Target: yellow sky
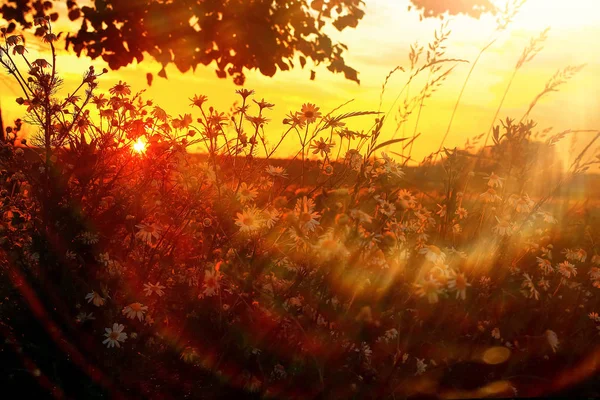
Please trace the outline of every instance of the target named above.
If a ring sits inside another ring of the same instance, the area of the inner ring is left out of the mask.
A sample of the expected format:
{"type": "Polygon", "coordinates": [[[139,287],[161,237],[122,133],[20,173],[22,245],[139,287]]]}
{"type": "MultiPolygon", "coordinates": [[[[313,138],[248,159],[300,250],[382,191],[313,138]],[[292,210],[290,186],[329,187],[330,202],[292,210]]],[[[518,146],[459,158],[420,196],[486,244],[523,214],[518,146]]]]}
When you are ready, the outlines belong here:
{"type": "MultiPolygon", "coordinates": [[[[516,62],[530,38],[550,25],[551,29],[544,50],[518,73],[500,116],[520,118],[531,101],[557,69],[572,65],[586,63],[586,67],[558,92],[551,94],[540,102],[531,115],[539,123],[539,128],[554,127],[556,131],[567,129],[600,129],[600,46],[595,38],[600,37],[600,0],[529,0],[508,30],[483,57],[470,80],[446,145],[461,146],[467,138],[487,131],[516,62]]],[[[281,121],[286,113],[298,110],[305,101],[315,103],[325,112],[351,99],[355,99],[343,111],[377,110],[382,83],[389,71],[397,65],[408,66],[408,51],[410,44],[417,41],[425,46],[432,38],[434,30],[439,27],[441,21],[433,19],[420,22],[418,14],[407,11],[408,0],[365,0],[366,15],[357,28],[331,34],[350,47],[345,61],[360,72],[360,85],[328,72],[324,66],[317,67],[317,80],[309,81],[311,66],[287,72],[278,71],[274,78],[270,78],[248,71],[245,87],[256,90],[258,99],[263,97],[277,106],[266,116],[272,119],[267,132],[276,140],[284,129],[281,121]]],[[[199,66],[195,73],[180,74],[174,65],[167,67],[168,81],[157,77],[160,65],[148,60],[140,65],[132,65],[101,78],[101,88],[106,90],[119,80],[126,80],[134,90],[148,89],[146,95],[174,115],[190,112],[188,99],[195,94],[206,94],[216,108],[226,111],[237,98],[234,92],[237,88],[231,81],[216,78],[213,66],[199,66]],[[145,72],[155,72],[153,87],[146,88],[145,72]]],[[[452,109],[469,68],[467,63],[457,67],[441,89],[426,101],[417,130],[422,134],[415,145],[413,154],[417,160],[436,150],[446,130],[452,109]]],[[[455,16],[450,23],[452,33],[448,42],[447,56],[472,61],[495,28],[494,18],[488,16],[480,20],[455,16]]],[[[65,90],[75,86],[91,60],[61,53],[57,66],[65,79],[65,90]]],[[[0,98],[6,120],[23,115],[14,102],[19,87],[4,74],[0,78],[0,98]]],[[[397,73],[390,79],[381,110],[387,111],[406,81],[407,74],[397,73]]],[[[353,129],[368,129],[373,121],[368,116],[348,121],[353,129]]],[[[393,115],[384,130],[383,139],[391,137],[394,128],[393,115]]],[[[294,141],[286,142],[283,150],[289,154],[295,146],[294,141]]],[[[406,129],[412,134],[414,127],[414,119],[408,122],[406,129]]],[[[97,59],[93,63],[98,70],[105,65],[97,59]]]]}

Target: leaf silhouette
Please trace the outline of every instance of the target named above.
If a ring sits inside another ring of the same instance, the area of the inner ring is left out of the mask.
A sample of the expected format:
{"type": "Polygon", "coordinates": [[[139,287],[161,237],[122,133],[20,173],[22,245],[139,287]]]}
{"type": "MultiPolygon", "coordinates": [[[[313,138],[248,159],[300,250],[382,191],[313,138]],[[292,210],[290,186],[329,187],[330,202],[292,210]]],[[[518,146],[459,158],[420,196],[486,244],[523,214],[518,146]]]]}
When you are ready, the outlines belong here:
{"type": "MultiPolygon", "coordinates": [[[[80,5],[76,1],[68,0],[65,15],[53,11],[53,1],[31,0],[11,0],[0,6],[0,17],[8,22],[7,33],[13,32],[18,24],[25,29],[33,27],[32,19],[49,15],[51,21],[67,18],[80,25],[79,30],[66,36],[66,48],[75,52],[78,56],[85,55],[92,59],[101,58],[106,61],[111,69],[119,69],[135,62],[142,62],[146,53],[164,66],[174,63],[180,72],[192,71],[199,65],[217,64],[216,72],[219,78],[232,77],[235,84],[244,85],[246,70],[258,70],[266,76],[272,76],[279,70],[291,70],[293,60],[299,57],[301,68],[310,60],[317,64],[324,63],[330,72],[342,74],[349,80],[360,83],[357,70],[346,64],[344,57],[348,47],[342,43],[334,43],[327,31],[329,26],[341,31],[347,28],[356,28],[365,15],[365,0],[315,0],[311,2],[295,0],[259,1],[235,0],[226,1],[204,0],[159,1],[153,0],[99,0],[80,5]]],[[[478,17],[484,12],[496,12],[490,0],[411,0],[421,17],[438,17],[447,12],[452,15],[461,13],[478,17]]],[[[45,30],[37,28],[36,36],[44,36],[45,30]]],[[[164,67],[158,75],[163,78],[167,77],[164,67]]],[[[315,80],[315,72],[311,71],[310,79],[315,80]]]]}

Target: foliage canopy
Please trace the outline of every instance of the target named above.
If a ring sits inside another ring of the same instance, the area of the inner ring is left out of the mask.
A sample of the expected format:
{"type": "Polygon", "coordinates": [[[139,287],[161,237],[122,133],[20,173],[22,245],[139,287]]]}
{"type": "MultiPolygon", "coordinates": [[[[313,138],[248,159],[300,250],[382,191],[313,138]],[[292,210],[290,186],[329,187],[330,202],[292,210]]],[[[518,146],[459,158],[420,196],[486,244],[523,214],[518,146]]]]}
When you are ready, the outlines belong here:
{"type": "MultiPolygon", "coordinates": [[[[342,73],[348,79],[359,83],[358,71],[346,64],[343,53],[349,48],[341,43],[335,43],[326,31],[326,26],[332,26],[339,31],[356,27],[365,14],[365,2],[361,0],[183,0],[173,1],[151,0],[96,0],[90,5],[80,6],[76,1],[66,0],[66,15],[70,20],[82,23],[78,31],[67,35],[66,46],[78,55],[84,54],[93,59],[100,57],[113,69],[118,69],[136,61],[141,63],[148,55],[164,66],[158,76],[166,77],[165,67],[172,63],[182,72],[196,69],[199,64],[208,65],[215,61],[219,78],[231,76],[236,84],[243,85],[245,80],[244,71],[258,69],[263,75],[271,77],[279,70],[285,71],[293,68],[296,57],[303,68],[309,59],[316,65],[324,63],[331,72],[342,73]]],[[[18,28],[32,28],[34,19],[48,15],[54,21],[65,16],[54,7],[58,1],[28,0],[10,0],[0,7],[0,16],[9,23],[8,33],[18,28]]],[[[493,5],[487,0],[456,0],[452,1],[410,0],[423,17],[438,17],[447,12],[451,14],[465,13],[477,17],[484,11],[494,11],[493,5]]]]}

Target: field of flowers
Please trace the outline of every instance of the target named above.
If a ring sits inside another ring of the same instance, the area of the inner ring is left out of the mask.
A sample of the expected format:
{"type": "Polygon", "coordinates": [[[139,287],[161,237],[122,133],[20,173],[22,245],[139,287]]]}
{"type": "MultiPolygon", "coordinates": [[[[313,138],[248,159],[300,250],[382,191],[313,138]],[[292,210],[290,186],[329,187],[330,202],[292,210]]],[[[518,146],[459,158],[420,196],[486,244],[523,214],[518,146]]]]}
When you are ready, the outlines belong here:
{"type": "MultiPolygon", "coordinates": [[[[591,201],[571,201],[562,190],[599,162],[592,154],[599,132],[539,132],[527,113],[520,119],[503,118],[488,137],[474,137],[461,149],[441,148],[420,163],[409,157],[414,137],[381,140],[386,114],[373,112],[324,111],[308,102],[288,115],[278,137],[267,116],[274,105],[247,89],[237,90],[238,104],[226,113],[214,109],[205,95],[192,97],[190,111],[174,118],[122,81],[102,94],[96,79],[105,73],[91,67],[67,98],[60,94],[50,22],[41,19],[52,60],[30,60],[20,35],[4,35],[0,53],[3,66],[21,84],[27,119],[5,127],[0,138],[0,328],[5,380],[24,383],[30,376],[44,393],[75,398],[320,398],[451,398],[536,396],[557,393],[595,378],[598,368],[600,264],[598,205],[591,201]],[[590,142],[563,171],[542,160],[571,135],[583,135],[590,142]],[[298,137],[296,157],[277,159],[280,144],[289,137],[298,137]],[[373,128],[365,133],[351,129],[355,118],[373,118],[373,128]],[[37,133],[25,139],[21,133],[27,123],[37,133]]],[[[403,109],[417,111],[444,73],[442,59],[429,51],[424,62],[413,48],[413,75],[431,72],[433,83],[403,109]]],[[[523,62],[540,46],[534,42],[523,62]]],[[[567,80],[575,68],[556,78],[567,80]]]]}

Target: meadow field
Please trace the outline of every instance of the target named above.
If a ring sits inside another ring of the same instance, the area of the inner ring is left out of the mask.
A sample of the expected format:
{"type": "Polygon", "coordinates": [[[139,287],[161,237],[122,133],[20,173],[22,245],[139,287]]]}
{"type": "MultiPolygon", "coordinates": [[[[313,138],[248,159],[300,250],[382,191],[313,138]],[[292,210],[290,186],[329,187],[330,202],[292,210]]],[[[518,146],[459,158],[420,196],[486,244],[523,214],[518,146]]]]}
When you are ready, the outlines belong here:
{"type": "MultiPolygon", "coordinates": [[[[338,399],[463,398],[560,396],[599,396],[600,275],[599,130],[545,130],[529,117],[538,100],[567,83],[583,66],[560,69],[526,111],[505,116],[501,104],[489,132],[466,137],[462,148],[431,143],[431,155],[421,160],[410,156],[414,141],[429,139],[411,134],[382,139],[382,132],[397,129],[409,118],[415,117],[456,60],[444,58],[443,33],[428,48],[411,48],[411,72],[396,117],[375,106],[370,110],[354,110],[349,103],[328,111],[308,101],[281,121],[268,120],[274,105],[251,89],[239,89],[230,110],[217,110],[202,92],[190,99],[190,108],[175,117],[124,81],[103,89],[100,78],[108,72],[88,68],[77,87],[61,90],[50,19],[35,20],[46,33],[47,59],[30,59],[22,36],[3,31],[0,54],[6,77],[17,80],[24,93],[15,101],[23,107],[24,120],[4,121],[0,138],[0,353],[3,387],[41,398],[241,398],[338,399]],[[279,154],[283,140],[296,140],[296,154],[289,157],[279,154]],[[582,144],[565,160],[561,154],[575,135],[582,144]],[[354,130],[357,119],[373,121],[371,130],[354,130]],[[428,78],[418,90],[413,82],[424,75],[428,78]]],[[[542,50],[544,31],[524,49],[516,71],[542,50]]]]}

